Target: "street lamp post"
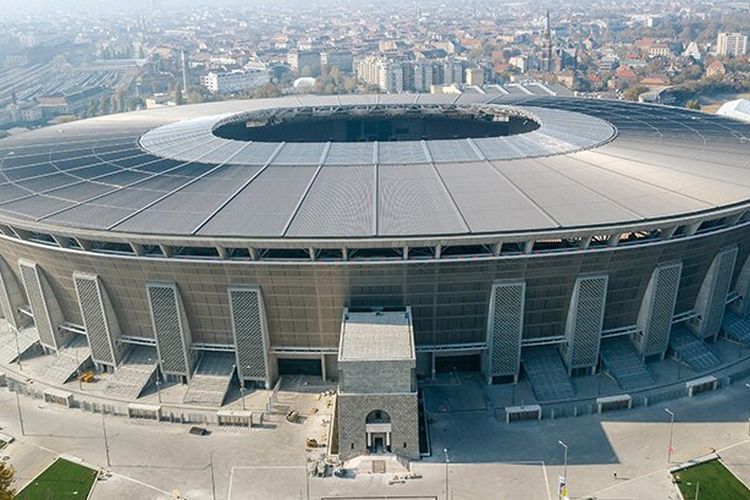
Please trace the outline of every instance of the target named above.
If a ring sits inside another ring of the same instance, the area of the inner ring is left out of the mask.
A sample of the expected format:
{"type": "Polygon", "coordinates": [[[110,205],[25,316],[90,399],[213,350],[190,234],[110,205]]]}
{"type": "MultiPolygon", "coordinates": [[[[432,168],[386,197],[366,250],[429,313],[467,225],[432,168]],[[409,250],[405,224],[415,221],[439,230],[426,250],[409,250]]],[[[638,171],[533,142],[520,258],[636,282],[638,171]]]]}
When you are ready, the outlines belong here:
{"type": "Polygon", "coordinates": [[[240,387],[241,398],[242,410],[246,412],[245,392],[244,382],[243,382],[240,387]]]}
{"type": "MultiPolygon", "coordinates": [[[[563,479],[566,490],[568,488],[567,477],[568,452],[568,445],[559,439],[558,444],[562,446],[564,451],[564,462],[563,479]]],[[[560,488],[558,488],[558,498],[560,498],[562,492],[560,488]]]]}
{"type": "Polygon", "coordinates": [[[19,371],[23,371],[23,367],[22,365],[20,348],[19,339],[19,333],[18,328],[17,328],[13,326],[14,327],[12,327],[15,333],[15,341],[17,353],[17,362],[19,369],[19,371]]]}
{"type": "Polygon", "coordinates": [[[104,442],[106,459],[107,466],[111,468],[110,454],[109,445],[107,435],[106,423],[105,418],[105,414],[106,413],[102,412],[102,425],[104,442]]]}
{"type": "Polygon", "coordinates": [[[214,468],[213,455],[215,450],[211,450],[210,453],[209,457],[210,461],[209,463],[210,467],[210,474],[212,493],[212,500],[216,500],[216,492],[215,477],[214,468]]]}
{"type": "MultiPolygon", "coordinates": [[[[748,434],[750,437],[750,411],[749,409],[748,424],[748,434]]],[[[750,383],[746,383],[745,386],[748,388],[750,388],[750,383]]]]}
{"type": "Polygon", "coordinates": [[[310,470],[309,463],[307,459],[307,457],[305,457],[304,471],[305,477],[306,499],[306,500],[310,500],[311,499],[310,476],[310,470]]]}
{"type": "Polygon", "coordinates": [[[78,350],[79,349],[75,348],[76,370],[76,374],[78,381],[79,391],[83,392],[82,385],[79,356],[78,350]]]}
{"type": "Polygon", "coordinates": [[[665,407],[665,412],[670,415],[670,429],[669,434],[668,457],[668,464],[672,463],[671,462],[673,447],[673,435],[674,421],[675,415],[672,411],[665,407]]]}
{"type": "Polygon", "coordinates": [[[445,462],[445,496],[446,500],[449,500],[450,496],[449,472],[449,465],[450,461],[447,448],[444,448],[445,462]]]}
{"type": "Polygon", "coordinates": [[[21,433],[24,437],[26,435],[24,425],[21,407],[20,402],[19,391],[18,393],[19,389],[17,386],[16,389],[15,394],[16,398],[17,408],[21,433]]]}
{"type": "Polygon", "coordinates": [[[155,383],[157,390],[157,395],[159,404],[162,404],[162,398],[160,389],[161,383],[161,379],[159,375],[159,370],[157,366],[156,375],[156,379],[155,383]]]}

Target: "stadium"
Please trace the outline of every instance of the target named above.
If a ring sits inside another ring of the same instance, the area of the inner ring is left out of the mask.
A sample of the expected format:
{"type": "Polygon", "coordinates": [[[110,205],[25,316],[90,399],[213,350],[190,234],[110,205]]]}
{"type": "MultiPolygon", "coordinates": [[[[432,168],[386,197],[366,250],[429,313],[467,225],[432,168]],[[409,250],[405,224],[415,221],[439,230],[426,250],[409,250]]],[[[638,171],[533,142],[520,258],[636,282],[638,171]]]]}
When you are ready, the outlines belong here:
{"type": "MultiPolygon", "coordinates": [[[[111,396],[135,401],[156,375],[188,385],[184,402],[221,406],[228,383],[270,388],[282,374],[307,374],[335,380],[341,367],[352,393],[384,394],[383,384],[368,384],[356,361],[407,366],[370,373],[373,378],[402,377],[409,369],[426,378],[447,370],[479,372],[489,385],[529,380],[538,402],[575,398],[571,377],[606,370],[625,391],[655,383],[648,363],[671,356],[701,374],[725,362],[713,345],[719,337],[750,344],[750,329],[744,318],[750,305],[750,125],[719,116],[661,106],[560,96],[553,87],[533,84],[500,87],[493,93],[345,96],[291,96],[274,99],[209,103],[114,115],[49,127],[0,141],[0,298],[3,320],[0,363],[9,364],[28,351],[40,348],[50,361],[44,376],[63,385],[87,364],[111,375],[105,389],[111,396]]],[[[368,425],[378,426],[391,417],[368,416],[368,425]]],[[[416,392],[407,381],[399,393],[416,392]]]]}

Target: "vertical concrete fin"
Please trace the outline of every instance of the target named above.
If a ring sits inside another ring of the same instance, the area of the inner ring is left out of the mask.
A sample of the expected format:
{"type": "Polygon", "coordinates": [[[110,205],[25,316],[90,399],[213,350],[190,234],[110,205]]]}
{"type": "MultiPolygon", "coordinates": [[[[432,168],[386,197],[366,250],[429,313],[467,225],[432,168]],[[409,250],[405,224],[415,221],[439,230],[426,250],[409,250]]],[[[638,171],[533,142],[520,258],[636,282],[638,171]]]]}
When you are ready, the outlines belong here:
{"type": "Polygon", "coordinates": [[[696,300],[695,309],[700,315],[700,321],[690,323],[691,328],[701,338],[707,338],[716,337],[720,330],[726,305],[726,300],[730,289],[738,248],[735,246],[723,249],[716,255],[704,279],[696,300]]]}
{"type": "Polygon", "coordinates": [[[60,330],[59,326],[65,322],[63,313],[49,283],[38,264],[24,259],[19,259],[19,266],[21,275],[34,319],[34,322],[39,334],[41,345],[56,351],[63,347],[71,335],[60,330]]]}
{"type": "Polygon", "coordinates": [[[120,360],[122,351],[118,340],[121,334],[118,322],[103,284],[98,276],[76,273],[73,276],[81,314],[94,362],[116,367],[120,360]]]}
{"type": "Polygon", "coordinates": [[[639,351],[642,357],[657,355],[663,355],[667,349],[682,270],[682,262],[657,266],[652,274],[641,304],[637,324],[641,333],[637,340],[639,351]]]}
{"type": "Polygon", "coordinates": [[[191,378],[195,357],[193,352],[190,348],[192,343],[186,312],[176,283],[146,283],[147,289],[153,330],[156,341],[157,352],[162,370],[166,375],[175,375],[191,378]]]}
{"type": "Polygon", "coordinates": [[[27,301],[24,289],[19,284],[16,277],[11,268],[4,259],[0,257],[0,306],[4,317],[14,329],[21,329],[29,323],[29,320],[19,312],[19,308],[27,306],[27,301]]]}
{"type": "Polygon", "coordinates": [[[563,345],[564,359],[569,370],[580,368],[594,368],[598,362],[608,283],[608,274],[577,277],[568,312],[565,335],[568,343],[563,345]]]}
{"type": "Polygon", "coordinates": [[[269,372],[269,353],[270,347],[262,295],[258,287],[230,287],[228,291],[232,325],[236,356],[237,372],[240,380],[250,380],[263,381],[267,387],[271,385],[271,378],[269,372]]]}
{"type": "Polygon", "coordinates": [[[487,372],[489,379],[495,376],[517,376],[520,370],[521,346],[525,300],[525,290],[526,286],[524,281],[499,281],[493,283],[489,307],[487,333],[488,357],[489,368],[487,372]]]}

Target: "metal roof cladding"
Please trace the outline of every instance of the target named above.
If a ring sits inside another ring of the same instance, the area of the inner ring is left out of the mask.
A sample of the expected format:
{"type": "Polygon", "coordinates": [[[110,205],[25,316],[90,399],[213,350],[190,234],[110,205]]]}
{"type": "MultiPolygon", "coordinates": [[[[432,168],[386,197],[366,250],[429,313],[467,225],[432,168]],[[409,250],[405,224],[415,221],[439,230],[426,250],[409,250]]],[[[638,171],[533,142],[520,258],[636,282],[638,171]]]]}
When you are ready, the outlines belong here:
{"type": "Polygon", "coordinates": [[[0,141],[0,219],[37,222],[68,227],[125,233],[191,236],[310,239],[330,238],[387,238],[449,236],[537,231],[626,224],[712,211],[750,201],[750,125],[723,117],[680,109],[624,102],[560,97],[537,89],[496,94],[345,96],[293,96],[276,99],[220,102],[107,116],[43,129],[0,141]],[[368,109],[392,112],[437,113],[455,111],[517,114],[539,122],[535,130],[499,137],[369,142],[251,142],[221,138],[213,132],[222,123],[262,118],[280,113],[366,113],[368,109]]]}

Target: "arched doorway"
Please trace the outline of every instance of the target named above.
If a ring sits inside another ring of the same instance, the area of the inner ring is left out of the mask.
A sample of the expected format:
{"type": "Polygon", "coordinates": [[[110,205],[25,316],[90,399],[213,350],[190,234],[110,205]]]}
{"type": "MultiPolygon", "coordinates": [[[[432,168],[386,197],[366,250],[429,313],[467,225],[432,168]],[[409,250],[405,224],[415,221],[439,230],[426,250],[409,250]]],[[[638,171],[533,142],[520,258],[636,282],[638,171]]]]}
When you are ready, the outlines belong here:
{"type": "Polygon", "coordinates": [[[372,410],[366,417],[365,427],[366,433],[366,440],[368,452],[376,454],[381,453],[391,453],[391,417],[385,410],[372,410]]]}

